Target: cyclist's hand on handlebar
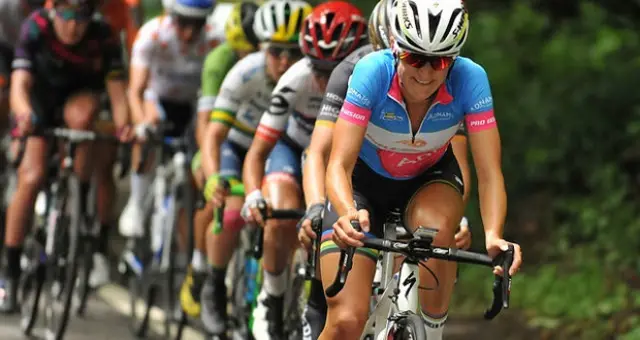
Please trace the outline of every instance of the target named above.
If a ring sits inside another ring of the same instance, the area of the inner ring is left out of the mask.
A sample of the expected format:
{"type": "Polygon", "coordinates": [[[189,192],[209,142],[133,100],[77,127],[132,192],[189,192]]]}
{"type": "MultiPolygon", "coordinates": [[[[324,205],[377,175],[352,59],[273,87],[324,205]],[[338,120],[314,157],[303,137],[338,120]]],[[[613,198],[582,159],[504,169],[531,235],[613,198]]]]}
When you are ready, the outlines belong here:
{"type": "Polygon", "coordinates": [[[116,136],[117,136],[119,140],[123,143],[127,143],[132,141],[135,137],[135,132],[133,128],[129,125],[124,125],[124,126],[117,128],[116,136]]]}
{"type": "Polygon", "coordinates": [[[332,240],[341,248],[345,248],[349,246],[356,247],[361,247],[364,245],[360,240],[365,237],[364,232],[368,232],[370,227],[369,215],[368,211],[362,209],[360,210],[353,210],[345,215],[340,217],[337,222],[333,226],[333,231],[332,240]],[[362,231],[358,231],[352,226],[351,221],[355,220],[359,221],[362,231]]]}
{"type": "Polygon", "coordinates": [[[262,226],[264,225],[264,217],[261,212],[259,208],[260,206],[266,207],[267,205],[265,200],[262,195],[261,190],[257,189],[247,195],[243,206],[241,212],[242,217],[249,223],[253,223],[262,226]]]}
{"type": "Polygon", "coordinates": [[[298,236],[299,241],[305,249],[311,249],[313,240],[315,240],[317,236],[314,231],[312,227],[312,220],[321,219],[322,213],[324,209],[324,203],[318,203],[310,206],[307,210],[301,222],[301,227],[298,236]]]}
{"type": "Polygon", "coordinates": [[[18,131],[17,131],[19,136],[25,136],[32,132],[34,128],[34,122],[35,114],[29,112],[24,113],[15,113],[15,119],[18,131]]]}
{"type": "Polygon", "coordinates": [[[470,248],[472,240],[472,235],[468,226],[468,222],[466,218],[467,217],[463,217],[460,223],[460,227],[458,231],[455,235],[455,244],[458,249],[468,250],[470,248]]]}
{"type": "MultiPolygon", "coordinates": [[[[519,269],[522,263],[522,254],[520,245],[510,242],[498,237],[493,237],[487,236],[486,243],[486,248],[488,253],[490,257],[494,258],[503,251],[507,251],[509,244],[512,244],[514,248],[514,257],[513,262],[509,271],[509,275],[513,276],[519,269]]],[[[499,266],[494,267],[494,274],[499,275],[503,275],[503,269],[499,266]]]]}
{"type": "Polygon", "coordinates": [[[145,122],[146,123],[141,123],[136,125],[135,128],[135,135],[137,139],[138,140],[142,141],[146,141],[149,136],[155,132],[155,129],[153,125],[149,123],[145,122]]]}
{"type": "Polygon", "coordinates": [[[224,187],[221,183],[220,178],[217,174],[215,174],[208,177],[205,184],[204,193],[206,200],[211,202],[216,209],[222,206],[226,197],[229,193],[229,189],[224,187]]]}

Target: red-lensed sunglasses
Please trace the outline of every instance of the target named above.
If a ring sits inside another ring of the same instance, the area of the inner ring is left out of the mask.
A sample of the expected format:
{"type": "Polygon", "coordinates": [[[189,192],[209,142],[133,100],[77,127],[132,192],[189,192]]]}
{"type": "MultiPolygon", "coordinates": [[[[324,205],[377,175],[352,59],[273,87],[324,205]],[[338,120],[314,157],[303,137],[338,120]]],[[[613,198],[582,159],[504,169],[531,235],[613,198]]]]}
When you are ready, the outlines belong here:
{"type": "Polygon", "coordinates": [[[449,67],[454,61],[454,57],[448,56],[431,56],[425,55],[404,51],[398,52],[398,57],[403,61],[415,68],[421,68],[428,64],[436,71],[441,71],[449,67]]]}

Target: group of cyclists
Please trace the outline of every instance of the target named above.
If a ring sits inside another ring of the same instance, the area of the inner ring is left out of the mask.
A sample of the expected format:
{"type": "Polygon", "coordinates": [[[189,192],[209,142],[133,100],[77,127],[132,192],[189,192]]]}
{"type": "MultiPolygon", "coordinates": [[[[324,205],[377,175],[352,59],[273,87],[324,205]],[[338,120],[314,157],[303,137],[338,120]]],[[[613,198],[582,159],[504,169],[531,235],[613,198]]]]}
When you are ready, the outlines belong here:
{"type": "MultiPolygon", "coordinates": [[[[23,0],[0,0],[0,112],[11,116],[12,134],[24,137],[39,127],[65,126],[82,130],[105,129],[133,146],[131,164],[138,164],[146,134],[166,125],[165,137],[192,133],[199,150],[192,160],[193,183],[204,195],[208,204],[193,215],[195,248],[180,295],[181,307],[190,315],[201,318],[206,330],[216,340],[228,337],[226,272],[242,228],[249,223],[264,228],[263,281],[253,316],[252,334],[256,340],[282,338],[284,298],[293,251],[300,246],[310,250],[312,241],[320,237],[318,279],[313,279],[303,321],[311,339],[358,339],[366,323],[378,251],[361,247],[366,236],[382,237],[385,213],[395,208],[403,211],[403,218],[409,227],[428,226],[439,230],[433,244],[469,249],[471,236],[463,214],[471,185],[467,138],[474,161],[487,251],[493,257],[512,244],[517,251],[512,268],[494,268],[494,273],[516,273],[521,264],[521,247],[502,239],[506,208],[506,193],[501,167],[501,146],[487,73],[478,63],[459,55],[469,34],[469,16],[462,0],[381,0],[367,18],[357,6],[345,1],[328,1],[314,7],[302,0],[271,0],[261,4],[246,1],[235,4],[220,34],[207,20],[217,4],[212,0],[173,0],[166,3],[166,12],[137,28],[140,20],[134,20],[136,4],[120,6],[115,16],[99,15],[107,5],[97,0],[55,0],[46,4],[23,0]],[[342,292],[329,299],[324,294],[339,266],[339,249],[358,246],[349,278],[342,292]],[[307,209],[302,221],[266,219],[258,208],[265,205],[275,209],[307,209]],[[112,124],[96,124],[105,92],[109,99],[112,124]],[[133,32],[127,61],[117,32],[124,29],[133,32]],[[245,197],[233,196],[223,183],[244,186],[245,197]],[[224,207],[222,229],[212,223],[215,208],[224,207]],[[310,221],[322,219],[322,232],[316,235],[310,221]],[[352,222],[358,220],[362,230],[354,229],[352,222]]],[[[4,266],[0,280],[0,312],[16,312],[22,244],[36,197],[45,175],[48,153],[44,139],[29,138],[17,172],[18,184],[6,214],[4,266]]],[[[85,194],[93,177],[98,181],[98,217],[103,226],[91,281],[95,287],[109,280],[106,247],[114,191],[112,169],[117,151],[113,145],[92,144],[78,147],[75,168],[85,194]]],[[[435,290],[420,290],[421,313],[429,339],[441,339],[456,275],[456,263],[430,259],[420,271],[420,282],[435,283],[429,271],[440,281],[435,290]]],[[[131,171],[130,196],[118,222],[119,233],[129,238],[144,236],[142,204],[153,180],[151,159],[138,171],[131,171]]]]}

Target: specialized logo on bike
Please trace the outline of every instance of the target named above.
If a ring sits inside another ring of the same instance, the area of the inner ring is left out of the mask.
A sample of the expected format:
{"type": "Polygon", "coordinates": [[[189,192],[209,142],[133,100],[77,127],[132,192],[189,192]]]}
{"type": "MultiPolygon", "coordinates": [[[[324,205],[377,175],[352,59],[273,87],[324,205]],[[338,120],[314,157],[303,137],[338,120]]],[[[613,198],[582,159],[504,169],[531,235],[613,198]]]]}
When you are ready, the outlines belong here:
{"type": "Polygon", "coordinates": [[[405,298],[408,298],[409,293],[412,289],[415,284],[416,284],[417,280],[413,271],[411,271],[409,275],[402,283],[403,287],[405,291],[405,298]]]}
{"type": "Polygon", "coordinates": [[[379,149],[377,151],[383,168],[392,176],[396,178],[406,178],[416,176],[437,163],[448,148],[448,144],[447,144],[438,149],[422,153],[403,153],[379,149]]]}

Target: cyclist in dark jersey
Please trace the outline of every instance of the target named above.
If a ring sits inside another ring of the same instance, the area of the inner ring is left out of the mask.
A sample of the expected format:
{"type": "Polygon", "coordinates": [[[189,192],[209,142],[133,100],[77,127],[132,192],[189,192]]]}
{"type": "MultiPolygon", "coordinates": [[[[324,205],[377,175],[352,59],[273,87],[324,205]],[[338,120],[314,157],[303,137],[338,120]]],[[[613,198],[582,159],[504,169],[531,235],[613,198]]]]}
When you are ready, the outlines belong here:
{"type": "MultiPolygon", "coordinates": [[[[18,134],[29,134],[35,126],[48,127],[63,125],[73,129],[92,130],[94,116],[99,107],[99,95],[106,89],[109,95],[116,126],[124,133],[128,118],[128,110],[121,48],[107,24],[93,16],[98,0],[57,0],[52,9],[42,9],[32,13],[22,26],[20,37],[16,47],[13,67],[10,100],[13,117],[17,125],[18,134]]],[[[0,282],[0,312],[11,312],[16,310],[16,282],[20,274],[20,256],[25,227],[29,222],[37,192],[44,179],[48,153],[46,142],[41,138],[28,138],[24,155],[18,171],[17,188],[7,212],[5,246],[7,264],[0,282]]],[[[78,146],[75,168],[81,182],[81,189],[84,194],[88,191],[91,172],[89,159],[90,145],[78,146]]]]}
{"type": "MultiPolygon", "coordinates": [[[[355,50],[340,63],[331,74],[311,138],[311,142],[305,153],[305,163],[303,169],[303,182],[307,211],[306,218],[299,233],[299,239],[305,248],[309,249],[315,234],[311,228],[311,219],[320,218],[325,204],[324,179],[326,171],[326,162],[330,152],[334,126],[347,93],[348,83],[357,62],[365,56],[376,50],[390,48],[391,42],[388,37],[387,11],[392,4],[392,0],[382,0],[374,8],[369,19],[369,43],[355,50]]],[[[315,278],[311,284],[310,296],[302,318],[304,340],[317,339],[324,326],[327,308],[321,281],[315,278]]],[[[466,150],[467,144],[464,126],[460,125],[458,133],[452,142],[455,154],[461,168],[463,180],[466,184],[470,181],[470,173],[466,150]]],[[[461,230],[456,236],[456,245],[460,248],[469,248],[471,241],[471,236],[467,227],[461,224],[461,230]]],[[[467,197],[470,184],[465,186],[465,197],[467,197]]]]}
{"type": "Polygon", "coordinates": [[[20,25],[32,10],[42,6],[45,0],[0,0],[0,130],[4,129],[8,120],[9,102],[9,91],[11,72],[11,65],[13,58],[14,48],[19,35],[20,25]]]}

